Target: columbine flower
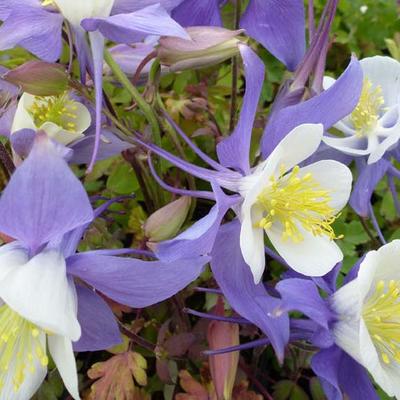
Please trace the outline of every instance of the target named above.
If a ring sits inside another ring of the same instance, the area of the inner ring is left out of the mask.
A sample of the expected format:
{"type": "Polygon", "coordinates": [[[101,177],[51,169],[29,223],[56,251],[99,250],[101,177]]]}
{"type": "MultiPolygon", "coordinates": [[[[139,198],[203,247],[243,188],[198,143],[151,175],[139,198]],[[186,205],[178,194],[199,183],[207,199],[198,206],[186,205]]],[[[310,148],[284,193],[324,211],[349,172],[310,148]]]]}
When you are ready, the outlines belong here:
{"type": "Polygon", "coordinates": [[[398,262],[400,251],[400,241],[396,240],[375,251],[368,252],[361,264],[357,277],[337,291],[332,298],[332,307],[339,317],[333,328],[333,333],[336,343],[369,371],[376,382],[386,391],[389,396],[400,398],[400,388],[399,384],[400,374],[400,270],[398,262]]]}
{"type": "MultiPolygon", "coordinates": [[[[368,156],[368,164],[374,163],[397,144],[400,137],[400,63],[392,58],[379,56],[362,59],[360,63],[364,74],[364,82],[358,104],[350,114],[334,126],[343,133],[345,137],[326,136],[323,141],[328,145],[344,153],[355,156],[368,156]]],[[[328,87],[334,82],[333,78],[325,77],[324,86],[328,87]]]]}
{"type": "MultiPolygon", "coordinates": [[[[144,146],[197,177],[212,182],[215,189],[216,184],[240,195],[227,197],[221,190],[211,194],[202,192],[176,191],[177,193],[217,200],[217,204],[205,218],[174,239],[157,245],[157,255],[169,260],[191,251],[201,255],[210,252],[224,214],[230,207],[235,210],[242,224],[240,244],[243,256],[252,271],[255,282],[260,282],[265,265],[264,244],[264,231],[280,254],[292,269],[307,275],[318,276],[326,274],[342,257],[342,253],[334,241],[337,237],[331,226],[338,213],[345,206],[350,194],[352,177],[349,169],[341,163],[331,160],[322,161],[300,168],[299,164],[311,156],[317,149],[321,142],[324,128],[321,124],[303,124],[293,129],[276,147],[267,159],[254,168],[250,168],[249,157],[251,131],[264,74],[264,66],[255,54],[244,44],[238,46],[244,60],[246,79],[246,93],[240,118],[234,133],[216,146],[220,163],[212,160],[199,149],[174,125],[177,131],[200,157],[213,168],[212,170],[198,167],[183,161],[158,147],[138,140],[144,146]]],[[[354,71],[350,70],[340,83],[344,84],[354,71]]],[[[303,114],[294,116],[294,120],[304,118],[303,114]]]]}
{"type": "Polygon", "coordinates": [[[264,230],[277,251],[294,270],[303,274],[314,276],[323,276],[338,262],[342,260],[343,256],[341,251],[334,241],[340,237],[335,234],[332,225],[341,209],[345,206],[350,195],[352,178],[351,172],[344,164],[331,160],[325,160],[300,168],[298,164],[313,154],[321,142],[323,131],[323,125],[304,124],[296,128],[286,136],[267,159],[239,182],[239,190],[243,200],[239,217],[242,222],[240,241],[243,257],[251,268],[257,282],[261,277],[265,266],[264,245],[264,230]]]}
{"type": "Polygon", "coordinates": [[[46,132],[48,136],[62,144],[67,145],[83,137],[85,132],[89,127],[91,123],[91,116],[89,110],[81,103],[71,98],[69,93],[66,92],[58,96],[48,96],[40,97],[25,93],[20,98],[12,126],[12,133],[23,129],[42,130],[46,132]]]}
{"type": "Polygon", "coordinates": [[[304,330],[299,323],[299,337],[311,342],[315,346],[322,349],[312,357],[311,366],[320,379],[329,399],[342,399],[342,394],[351,399],[379,399],[368,376],[367,371],[389,396],[400,398],[400,271],[398,261],[400,253],[400,240],[395,240],[374,251],[370,251],[353,268],[345,279],[345,284],[336,291],[335,285],[340,268],[336,268],[331,277],[333,283],[329,284],[329,279],[316,281],[301,279],[287,279],[278,283],[276,287],[282,298],[282,303],[274,312],[300,311],[311,320],[303,324],[304,330]],[[330,296],[322,298],[316,284],[330,296]]]}
{"type": "Polygon", "coordinates": [[[78,382],[73,351],[90,351],[104,349],[120,342],[119,328],[111,311],[97,291],[119,303],[141,308],[167,298],[191,282],[201,271],[208,259],[196,257],[169,264],[156,261],[147,262],[131,258],[124,258],[114,256],[135,252],[131,249],[95,251],[75,254],[80,238],[93,219],[106,208],[107,203],[94,212],[83,187],[61,156],[61,149],[44,134],[38,133],[33,148],[26,160],[16,170],[0,199],[0,233],[16,240],[0,248],[0,398],[23,400],[31,398],[45,377],[48,363],[47,347],[68,390],[75,399],[79,399],[78,382]]]}

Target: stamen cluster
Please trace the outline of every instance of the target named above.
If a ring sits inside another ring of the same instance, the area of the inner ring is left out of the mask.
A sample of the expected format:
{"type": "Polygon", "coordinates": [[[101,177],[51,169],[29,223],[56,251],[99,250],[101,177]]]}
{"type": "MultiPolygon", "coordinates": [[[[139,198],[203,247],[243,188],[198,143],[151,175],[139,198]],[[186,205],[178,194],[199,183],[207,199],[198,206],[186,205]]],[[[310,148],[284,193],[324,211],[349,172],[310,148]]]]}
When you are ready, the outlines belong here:
{"type": "Polygon", "coordinates": [[[38,362],[44,367],[48,365],[48,358],[46,354],[46,350],[43,346],[40,340],[40,328],[25,319],[6,305],[0,306],[0,393],[7,380],[7,377],[11,372],[14,389],[17,392],[26,379],[27,373],[34,373],[38,362]]]}
{"type": "Polygon", "coordinates": [[[391,280],[388,282],[381,280],[376,284],[375,290],[368,300],[363,309],[363,317],[369,332],[382,360],[386,364],[391,364],[393,361],[400,364],[400,281],[391,280]]]}
{"type": "Polygon", "coordinates": [[[259,223],[259,227],[266,230],[270,229],[275,222],[279,222],[283,228],[282,239],[286,240],[289,239],[296,243],[300,242],[304,239],[299,226],[310,232],[315,236],[326,235],[333,240],[337,238],[331,225],[337,217],[334,210],[330,205],[331,197],[328,191],[322,189],[320,185],[313,177],[311,173],[307,173],[303,176],[299,176],[300,166],[295,166],[289,174],[284,174],[284,168],[282,165],[280,176],[276,179],[273,175],[270,179],[270,182],[258,197],[258,203],[265,209],[265,214],[259,223]]]}
{"type": "Polygon", "coordinates": [[[358,104],[350,116],[351,121],[356,131],[356,135],[359,137],[367,136],[370,131],[374,129],[377,123],[384,101],[382,94],[382,89],[379,85],[374,87],[369,79],[365,79],[358,104]]]}
{"type": "Polygon", "coordinates": [[[74,132],[76,129],[76,123],[73,121],[77,119],[77,115],[76,113],[77,107],[74,101],[70,99],[68,93],[65,93],[59,96],[35,97],[35,101],[28,110],[32,117],[36,126],[40,127],[44,122],[52,122],[57,125],[70,132],[74,132]]]}

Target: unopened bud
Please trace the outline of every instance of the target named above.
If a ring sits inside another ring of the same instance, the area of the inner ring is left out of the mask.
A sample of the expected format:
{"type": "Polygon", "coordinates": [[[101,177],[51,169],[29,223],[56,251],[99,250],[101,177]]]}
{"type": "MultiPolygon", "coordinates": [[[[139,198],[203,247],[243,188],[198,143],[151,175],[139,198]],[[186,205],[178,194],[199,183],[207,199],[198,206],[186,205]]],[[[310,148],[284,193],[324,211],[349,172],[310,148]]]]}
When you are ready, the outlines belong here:
{"type": "Polygon", "coordinates": [[[238,54],[241,40],[236,37],[244,31],[242,30],[231,31],[220,27],[188,27],[187,31],[191,38],[191,40],[182,39],[182,38],[166,36],[160,38],[157,53],[161,64],[169,67],[170,71],[180,71],[188,69],[199,68],[210,66],[220,63],[238,54]]]}
{"type": "Polygon", "coordinates": [[[4,80],[20,87],[22,91],[37,96],[52,96],[59,95],[65,92],[68,86],[68,75],[61,64],[49,63],[41,61],[31,61],[5,73],[2,77],[4,80]]]}
{"type": "Polygon", "coordinates": [[[175,236],[178,232],[186,219],[191,203],[191,197],[183,196],[158,210],[148,218],[144,225],[144,231],[147,238],[152,242],[157,242],[169,239],[175,236]]]}
{"type": "MultiPolygon", "coordinates": [[[[231,399],[236,376],[239,358],[239,351],[217,355],[213,355],[209,357],[210,370],[216,394],[218,399],[229,400],[231,399]]],[[[239,345],[239,325],[235,323],[231,323],[215,320],[209,323],[207,334],[207,339],[211,350],[216,350],[239,345]]],[[[224,304],[222,298],[219,296],[217,304],[214,310],[217,315],[224,316],[224,304]]]]}

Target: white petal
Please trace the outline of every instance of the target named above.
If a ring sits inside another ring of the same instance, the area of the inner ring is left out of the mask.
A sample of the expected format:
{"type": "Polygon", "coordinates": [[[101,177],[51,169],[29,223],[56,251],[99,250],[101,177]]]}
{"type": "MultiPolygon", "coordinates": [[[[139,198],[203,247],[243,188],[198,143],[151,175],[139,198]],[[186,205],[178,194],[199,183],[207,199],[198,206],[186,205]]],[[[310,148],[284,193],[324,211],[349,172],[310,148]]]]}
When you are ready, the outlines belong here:
{"type": "Polygon", "coordinates": [[[331,197],[330,206],[337,212],[341,210],[347,203],[351,193],[352,177],[350,169],[345,165],[339,162],[332,160],[323,160],[301,168],[299,172],[299,177],[306,175],[307,173],[311,173],[314,180],[318,182],[323,190],[328,190],[331,197]]]}
{"type": "Polygon", "coordinates": [[[400,240],[394,240],[381,247],[377,251],[369,252],[360,267],[359,277],[364,279],[365,274],[372,275],[373,282],[377,282],[381,280],[388,281],[393,280],[397,281],[400,280],[400,266],[399,262],[400,256],[400,240]],[[370,252],[374,255],[369,256],[370,252]]]}
{"type": "Polygon", "coordinates": [[[369,153],[375,149],[369,147],[372,145],[364,138],[359,138],[355,136],[345,137],[344,138],[323,136],[323,142],[329,146],[349,155],[359,156],[371,154],[369,153]],[[363,144],[366,147],[362,148],[363,144]]]}
{"type": "Polygon", "coordinates": [[[291,240],[282,240],[282,229],[277,228],[277,222],[266,232],[276,250],[293,270],[307,276],[322,276],[331,271],[334,266],[343,259],[343,255],[340,249],[334,241],[325,236],[316,236],[300,227],[298,227],[304,238],[301,242],[295,243],[291,240]]]}
{"type": "Polygon", "coordinates": [[[77,108],[74,110],[75,116],[76,114],[76,118],[74,121],[76,124],[76,130],[75,128],[76,133],[82,133],[86,131],[90,126],[91,122],[91,116],[89,111],[86,106],[79,102],[73,102],[73,106],[77,108]]]}
{"type": "Polygon", "coordinates": [[[298,126],[285,136],[285,138],[279,143],[269,157],[273,157],[275,152],[279,152],[282,154],[281,161],[285,167],[285,171],[288,171],[312,155],[318,148],[322,140],[324,129],[322,124],[303,124],[298,126]]]}
{"type": "Polygon", "coordinates": [[[380,386],[391,396],[395,395],[395,392],[399,393],[398,381],[399,375],[396,376],[394,381],[388,373],[392,367],[385,365],[380,359],[376,349],[373,343],[367,328],[363,320],[361,320],[359,333],[360,337],[361,364],[369,371],[376,383],[380,386]]]}
{"type": "Polygon", "coordinates": [[[68,337],[72,340],[78,340],[81,334],[80,326],[77,320],[77,314],[76,295],[66,276],[65,260],[59,252],[51,250],[43,252],[30,259],[26,264],[15,266],[0,283],[0,297],[15,311],[28,320],[48,331],[61,334],[68,337]]]}
{"type": "MultiPolygon", "coordinates": [[[[34,394],[38,390],[45,378],[47,373],[47,367],[43,367],[39,361],[35,356],[34,359],[34,372],[26,371],[25,379],[23,383],[17,391],[15,391],[13,381],[15,369],[15,363],[12,363],[9,367],[7,377],[4,382],[4,386],[0,389],[1,399],[24,400],[31,399],[34,394]]],[[[41,333],[40,340],[42,344],[42,348],[46,349],[46,339],[45,334],[41,333]]],[[[35,348],[30,351],[34,352],[35,348]]]]}
{"type": "Polygon", "coordinates": [[[13,133],[22,129],[29,129],[36,130],[36,127],[34,123],[33,119],[27,110],[33,104],[34,100],[34,96],[26,93],[23,93],[18,103],[14,118],[12,125],[11,132],[13,133]]]}
{"type": "Polygon", "coordinates": [[[380,143],[376,147],[371,153],[368,159],[368,164],[372,164],[380,160],[386,152],[394,147],[398,142],[400,138],[400,119],[395,126],[391,128],[385,129],[384,132],[387,137],[380,143]]]}
{"type": "Polygon", "coordinates": [[[16,241],[7,244],[0,247],[0,281],[4,279],[10,271],[11,271],[15,268],[24,264],[28,261],[28,254],[26,248],[22,247],[20,243],[16,241]]]}
{"type": "Polygon", "coordinates": [[[265,266],[264,234],[264,230],[261,228],[253,226],[263,218],[263,211],[257,206],[250,207],[246,204],[242,209],[242,221],[240,235],[240,245],[242,254],[245,261],[249,266],[253,275],[254,281],[256,284],[260,282],[265,266]]]}
{"type": "Polygon", "coordinates": [[[76,400],[80,400],[78,385],[78,378],[75,359],[72,346],[71,340],[58,335],[53,335],[48,337],[48,345],[50,353],[57,367],[65,386],[72,397],[76,400]]]}
{"type": "Polygon", "coordinates": [[[364,58],[360,63],[364,73],[364,77],[370,80],[374,86],[380,85],[382,89],[382,94],[385,101],[384,107],[390,107],[395,104],[399,104],[400,86],[400,63],[392,58],[383,56],[373,56],[375,57],[364,58]]]}
{"type": "Polygon", "coordinates": [[[330,88],[336,81],[337,80],[332,77],[328,76],[324,76],[323,79],[323,89],[326,90],[330,88]]]}
{"type": "Polygon", "coordinates": [[[46,132],[49,137],[58,142],[64,145],[67,145],[75,141],[84,137],[84,135],[80,133],[71,132],[66,130],[52,122],[47,121],[39,127],[46,132]]]}
{"type": "Polygon", "coordinates": [[[115,0],[86,0],[82,1],[60,0],[54,0],[54,2],[58,7],[63,15],[72,25],[79,26],[81,21],[86,18],[99,17],[108,17],[110,14],[115,0]]]}

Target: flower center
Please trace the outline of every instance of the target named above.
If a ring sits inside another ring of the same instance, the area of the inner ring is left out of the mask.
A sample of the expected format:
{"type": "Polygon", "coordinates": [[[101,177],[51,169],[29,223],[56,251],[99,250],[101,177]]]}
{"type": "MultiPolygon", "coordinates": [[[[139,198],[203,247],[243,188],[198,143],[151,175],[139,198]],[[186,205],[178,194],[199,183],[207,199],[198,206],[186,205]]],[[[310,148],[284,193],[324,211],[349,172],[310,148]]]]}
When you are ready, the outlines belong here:
{"type": "Polygon", "coordinates": [[[356,131],[356,136],[361,137],[365,136],[374,129],[378,121],[380,112],[384,103],[384,99],[382,95],[382,89],[379,85],[372,87],[371,80],[365,79],[358,104],[350,116],[351,121],[356,131]]]}
{"type": "Polygon", "coordinates": [[[379,353],[382,360],[385,364],[389,364],[393,361],[400,363],[400,281],[390,280],[388,283],[382,280],[376,283],[375,291],[368,299],[363,308],[363,318],[376,348],[379,353]]]}
{"type": "Polygon", "coordinates": [[[320,185],[313,177],[311,173],[308,173],[303,176],[299,176],[300,166],[295,166],[291,172],[285,175],[283,166],[281,169],[281,173],[278,179],[274,177],[270,177],[270,183],[261,193],[258,197],[258,203],[262,206],[265,211],[263,218],[258,222],[257,226],[267,231],[277,221],[283,226],[282,240],[290,239],[296,243],[301,242],[304,238],[299,228],[299,225],[316,236],[325,235],[332,239],[342,238],[336,236],[331,225],[337,217],[333,208],[329,205],[331,198],[329,191],[322,189],[320,185]]]}
{"type": "Polygon", "coordinates": [[[0,391],[8,379],[7,375],[12,374],[12,381],[14,386],[14,390],[18,391],[25,379],[27,374],[35,371],[35,365],[38,361],[44,367],[48,365],[48,358],[46,354],[46,350],[40,340],[42,330],[30,322],[26,320],[6,305],[0,306],[0,391]]]}
{"type": "Polygon", "coordinates": [[[36,126],[39,127],[46,122],[52,122],[58,126],[70,132],[75,132],[76,128],[76,124],[74,121],[78,118],[76,113],[77,107],[74,101],[70,99],[67,93],[57,96],[35,97],[35,100],[31,107],[27,110],[31,115],[36,126]]]}

